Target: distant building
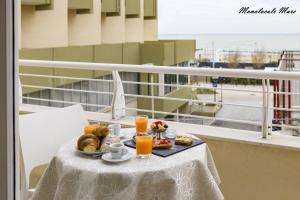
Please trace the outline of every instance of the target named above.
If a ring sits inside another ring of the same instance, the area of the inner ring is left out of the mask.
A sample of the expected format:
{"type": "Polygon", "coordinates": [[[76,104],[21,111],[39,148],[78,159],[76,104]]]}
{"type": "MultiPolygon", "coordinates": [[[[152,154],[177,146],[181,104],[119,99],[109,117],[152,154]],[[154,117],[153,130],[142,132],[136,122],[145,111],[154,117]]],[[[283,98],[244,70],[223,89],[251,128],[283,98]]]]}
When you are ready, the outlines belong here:
{"type": "MultiPolygon", "coordinates": [[[[50,1],[38,0],[21,0],[20,39],[20,58],[25,59],[88,62],[129,64],[142,64],[151,63],[155,65],[182,66],[188,66],[189,61],[194,59],[195,53],[195,40],[172,40],[158,41],[158,36],[157,0],[86,0],[82,1],[72,0],[54,0],[50,1]]],[[[111,72],[88,70],[54,69],[51,68],[20,67],[21,79],[23,87],[23,95],[30,98],[23,100],[32,104],[52,106],[65,106],[69,104],[59,101],[79,102],[87,104],[104,105],[110,105],[112,96],[108,94],[92,94],[85,92],[72,92],[57,89],[71,89],[101,91],[108,92],[112,90],[112,83],[107,82],[81,81],[74,79],[63,79],[53,78],[53,76],[63,76],[78,77],[84,79],[111,79],[111,72]],[[50,76],[49,78],[35,78],[28,76],[30,74],[39,74],[50,76]],[[44,99],[45,101],[32,99],[44,99]],[[55,101],[46,101],[51,99],[55,101]]],[[[173,87],[160,87],[154,91],[154,95],[179,96],[185,97],[189,92],[186,88],[177,89],[173,87]]],[[[155,100],[155,107],[160,111],[173,112],[185,105],[187,102],[180,102],[168,101],[167,106],[164,100],[155,100]]],[[[149,82],[151,78],[149,74],[137,73],[120,73],[122,80],[149,82]]],[[[125,93],[150,95],[149,87],[140,86],[131,84],[124,84],[125,93]]],[[[177,75],[164,75],[163,79],[154,74],[153,82],[163,81],[166,83],[187,82],[187,78],[181,75],[177,81],[177,75]]],[[[151,105],[150,101],[137,98],[137,108],[147,109],[151,105]]],[[[100,111],[104,108],[84,106],[86,110],[100,111]]]]}
{"type": "MultiPolygon", "coordinates": [[[[274,107],[277,108],[300,109],[300,81],[290,80],[274,80],[274,92],[281,92],[284,94],[274,94],[274,107]]],[[[300,60],[299,62],[300,55],[295,52],[289,51],[284,51],[281,56],[281,58],[277,70],[284,71],[296,71],[300,70],[300,60]]],[[[274,114],[274,119],[277,121],[283,121],[283,123],[291,124],[293,119],[300,119],[300,116],[298,112],[286,111],[280,111],[275,109],[274,114]]]]}

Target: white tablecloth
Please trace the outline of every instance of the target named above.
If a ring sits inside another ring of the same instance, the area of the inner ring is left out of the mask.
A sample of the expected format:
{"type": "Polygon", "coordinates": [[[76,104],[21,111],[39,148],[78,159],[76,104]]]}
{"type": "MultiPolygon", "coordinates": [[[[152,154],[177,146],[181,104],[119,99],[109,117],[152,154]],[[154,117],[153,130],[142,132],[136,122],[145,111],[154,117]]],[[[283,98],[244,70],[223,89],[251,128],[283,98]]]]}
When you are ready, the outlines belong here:
{"type": "MultiPolygon", "coordinates": [[[[75,150],[76,142],[76,138],[61,147],[51,162],[48,168],[38,184],[32,200],[134,200],[214,200],[225,199],[218,187],[220,180],[211,154],[206,144],[201,145],[171,156],[164,158],[153,155],[148,159],[139,159],[135,157],[126,162],[117,164],[110,164],[100,160],[78,154],[75,150]]],[[[127,148],[130,152],[135,153],[135,149],[127,148]]]]}

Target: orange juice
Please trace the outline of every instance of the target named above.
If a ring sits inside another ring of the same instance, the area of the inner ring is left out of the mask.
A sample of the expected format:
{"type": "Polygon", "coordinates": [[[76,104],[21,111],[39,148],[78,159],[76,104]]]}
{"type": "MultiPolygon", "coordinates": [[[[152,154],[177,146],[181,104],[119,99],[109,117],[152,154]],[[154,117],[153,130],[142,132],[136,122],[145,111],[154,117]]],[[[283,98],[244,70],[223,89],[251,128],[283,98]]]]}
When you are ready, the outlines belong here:
{"type": "Polygon", "coordinates": [[[84,133],[87,134],[92,134],[93,132],[99,125],[95,124],[91,124],[93,125],[89,125],[84,128],[84,133]]]}
{"type": "Polygon", "coordinates": [[[136,146],[137,154],[140,155],[144,156],[146,155],[150,155],[152,152],[153,139],[152,135],[147,135],[145,136],[136,136],[136,146]]]}
{"type": "Polygon", "coordinates": [[[136,132],[139,133],[143,133],[147,132],[148,118],[148,116],[137,116],[135,121],[136,125],[136,132]]]}

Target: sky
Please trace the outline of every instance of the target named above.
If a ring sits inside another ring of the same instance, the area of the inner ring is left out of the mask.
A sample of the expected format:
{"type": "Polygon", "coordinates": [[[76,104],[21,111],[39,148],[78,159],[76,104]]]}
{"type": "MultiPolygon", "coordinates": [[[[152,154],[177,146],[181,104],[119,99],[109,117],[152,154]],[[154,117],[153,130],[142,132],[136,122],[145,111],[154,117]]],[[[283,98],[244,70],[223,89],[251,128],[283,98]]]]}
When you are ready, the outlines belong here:
{"type": "Polygon", "coordinates": [[[205,34],[240,33],[276,34],[285,33],[300,33],[300,0],[158,0],[158,18],[159,34],[205,34]],[[262,7],[266,9],[280,8],[285,6],[297,11],[295,15],[284,15],[280,14],[270,15],[243,15],[238,13],[239,9],[245,6],[254,9],[259,9],[262,7]]]}

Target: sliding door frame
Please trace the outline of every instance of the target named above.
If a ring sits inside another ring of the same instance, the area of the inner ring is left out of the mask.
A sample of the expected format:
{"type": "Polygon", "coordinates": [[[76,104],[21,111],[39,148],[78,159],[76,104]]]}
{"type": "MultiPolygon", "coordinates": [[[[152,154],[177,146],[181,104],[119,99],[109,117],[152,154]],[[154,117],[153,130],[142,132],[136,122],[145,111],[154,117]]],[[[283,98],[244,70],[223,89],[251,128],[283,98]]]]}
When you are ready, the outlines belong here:
{"type": "Polygon", "coordinates": [[[16,152],[18,152],[18,134],[16,130],[18,130],[18,98],[16,98],[18,95],[16,90],[18,69],[17,65],[18,55],[17,50],[18,26],[17,20],[19,15],[18,0],[0,0],[0,178],[0,200],[5,199],[10,200],[19,199],[19,179],[18,160],[16,152]]]}

